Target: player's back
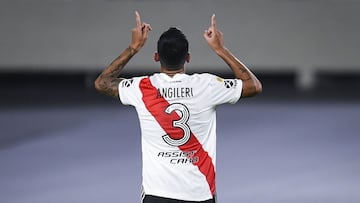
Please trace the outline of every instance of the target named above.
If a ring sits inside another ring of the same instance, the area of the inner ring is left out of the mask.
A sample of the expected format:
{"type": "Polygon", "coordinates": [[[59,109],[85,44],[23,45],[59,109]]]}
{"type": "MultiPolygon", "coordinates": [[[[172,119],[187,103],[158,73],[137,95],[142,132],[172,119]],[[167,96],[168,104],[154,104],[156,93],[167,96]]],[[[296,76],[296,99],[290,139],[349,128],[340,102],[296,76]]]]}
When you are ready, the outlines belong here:
{"type": "Polygon", "coordinates": [[[130,104],[135,106],[139,117],[142,136],[143,171],[143,184],[145,193],[160,196],[178,199],[192,199],[196,197],[198,201],[212,198],[215,192],[216,135],[216,124],[215,105],[227,102],[236,102],[240,96],[241,88],[237,80],[231,80],[232,83],[210,74],[177,74],[171,77],[163,73],[159,73],[148,77],[133,78],[129,83],[123,82],[120,89],[120,98],[124,104],[130,104]]]}

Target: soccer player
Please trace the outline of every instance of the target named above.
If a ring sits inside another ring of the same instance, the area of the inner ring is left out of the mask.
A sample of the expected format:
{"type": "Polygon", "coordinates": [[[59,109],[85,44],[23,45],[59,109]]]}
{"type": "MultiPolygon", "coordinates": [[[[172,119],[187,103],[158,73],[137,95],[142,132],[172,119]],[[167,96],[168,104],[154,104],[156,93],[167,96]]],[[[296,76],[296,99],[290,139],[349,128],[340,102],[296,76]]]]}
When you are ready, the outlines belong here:
{"type": "Polygon", "coordinates": [[[142,156],[142,203],[190,203],[194,202],[215,203],[216,187],[215,183],[216,143],[216,123],[215,106],[225,103],[235,103],[241,98],[257,95],[262,91],[262,85],[252,72],[229,51],[223,44],[223,34],[217,29],[215,15],[211,16],[211,25],[204,33],[205,40],[213,51],[228,65],[234,74],[235,79],[223,79],[210,73],[195,74],[189,75],[185,73],[185,63],[190,61],[186,36],[178,28],[170,28],[161,35],[157,43],[157,51],[154,55],[154,60],[160,63],[160,72],[149,76],[142,76],[125,79],[121,77],[121,72],[127,63],[144,45],[152,26],[141,21],[139,13],[135,11],[136,19],[136,27],[132,29],[132,39],[130,44],[98,77],[95,82],[95,86],[98,91],[119,99],[125,105],[131,105],[136,108],[141,128],[142,156]]]}

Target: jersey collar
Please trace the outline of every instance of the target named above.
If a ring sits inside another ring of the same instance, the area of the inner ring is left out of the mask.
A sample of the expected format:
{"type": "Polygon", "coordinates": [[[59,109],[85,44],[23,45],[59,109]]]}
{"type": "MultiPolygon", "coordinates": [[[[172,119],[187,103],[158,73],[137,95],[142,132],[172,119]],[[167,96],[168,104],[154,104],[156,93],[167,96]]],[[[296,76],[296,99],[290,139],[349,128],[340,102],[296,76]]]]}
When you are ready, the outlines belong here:
{"type": "Polygon", "coordinates": [[[163,79],[167,81],[181,80],[182,79],[188,76],[187,74],[183,73],[178,73],[176,74],[172,77],[171,77],[165,73],[159,73],[159,76],[163,79]]]}

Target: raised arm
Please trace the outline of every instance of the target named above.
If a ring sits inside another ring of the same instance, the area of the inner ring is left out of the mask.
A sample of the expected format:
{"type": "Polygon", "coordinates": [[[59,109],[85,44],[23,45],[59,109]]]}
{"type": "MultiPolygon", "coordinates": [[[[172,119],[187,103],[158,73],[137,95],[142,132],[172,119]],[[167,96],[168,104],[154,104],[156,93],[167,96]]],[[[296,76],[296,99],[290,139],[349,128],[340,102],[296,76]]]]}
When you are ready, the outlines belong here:
{"type": "Polygon", "coordinates": [[[242,97],[249,97],[254,96],[262,92],[262,84],[252,72],[236,57],[224,46],[223,37],[223,33],[217,29],[215,15],[211,16],[211,24],[208,30],[205,31],[204,36],[205,39],[213,51],[220,57],[224,60],[231,69],[237,79],[241,79],[243,82],[242,93],[242,97]]]}
{"type": "Polygon", "coordinates": [[[148,37],[148,33],[151,29],[150,25],[142,22],[141,21],[139,13],[136,10],[135,14],[136,18],[136,27],[132,29],[132,37],[131,44],[114,60],[112,62],[97,78],[95,81],[95,88],[100,92],[113,97],[118,98],[119,96],[118,90],[118,86],[122,79],[120,76],[121,72],[130,59],[143,47],[148,37]]]}

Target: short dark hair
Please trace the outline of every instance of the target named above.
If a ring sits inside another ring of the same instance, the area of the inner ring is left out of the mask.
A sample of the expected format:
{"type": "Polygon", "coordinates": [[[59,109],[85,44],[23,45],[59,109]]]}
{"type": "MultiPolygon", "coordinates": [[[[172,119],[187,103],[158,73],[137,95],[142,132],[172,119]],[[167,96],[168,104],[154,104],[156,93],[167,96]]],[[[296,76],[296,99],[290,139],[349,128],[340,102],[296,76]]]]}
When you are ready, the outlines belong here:
{"type": "Polygon", "coordinates": [[[161,35],[157,43],[157,50],[159,57],[161,65],[170,70],[176,70],[182,67],[185,63],[186,57],[188,53],[188,41],[186,37],[180,29],[173,27],[171,27],[161,35]]]}

